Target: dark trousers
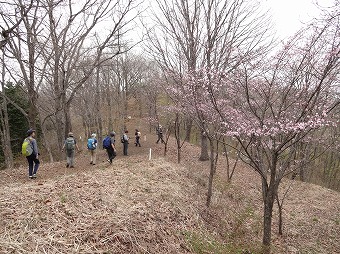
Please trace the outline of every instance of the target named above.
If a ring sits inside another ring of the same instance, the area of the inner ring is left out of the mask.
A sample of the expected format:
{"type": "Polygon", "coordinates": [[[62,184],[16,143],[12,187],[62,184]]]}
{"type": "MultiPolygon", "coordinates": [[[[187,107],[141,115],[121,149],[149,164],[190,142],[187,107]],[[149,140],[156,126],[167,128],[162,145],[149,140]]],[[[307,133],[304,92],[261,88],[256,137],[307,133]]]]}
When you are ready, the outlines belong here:
{"type": "Polygon", "coordinates": [[[136,142],[135,145],[141,147],[140,141],[140,137],[137,136],[136,138],[136,142]]]}
{"type": "Polygon", "coordinates": [[[36,155],[32,153],[31,155],[26,157],[28,162],[29,168],[29,176],[31,176],[37,173],[37,171],[39,167],[40,162],[39,161],[36,157],[36,155]]]}
{"type": "Polygon", "coordinates": [[[112,149],[114,148],[110,147],[106,149],[107,151],[108,157],[110,161],[111,164],[112,162],[112,161],[116,156],[116,152],[112,149]]]}
{"type": "Polygon", "coordinates": [[[123,144],[123,154],[126,155],[127,155],[128,146],[128,142],[126,140],[123,144]]]}
{"type": "Polygon", "coordinates": [[[158,134],[158,141],[157,139],[156,143],[159,143],[160,139],[162,143],[165,143],[163,139],[163,134],[158,134]]]}

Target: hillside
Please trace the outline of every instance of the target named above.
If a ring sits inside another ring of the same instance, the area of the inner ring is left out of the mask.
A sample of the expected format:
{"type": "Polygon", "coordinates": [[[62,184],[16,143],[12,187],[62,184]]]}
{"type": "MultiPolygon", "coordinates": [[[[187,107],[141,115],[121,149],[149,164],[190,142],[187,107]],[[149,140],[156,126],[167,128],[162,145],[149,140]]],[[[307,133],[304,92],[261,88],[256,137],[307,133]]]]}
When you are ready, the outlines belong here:
{"type": "MultiPolygon", "coordinates": [[[[239,166],[231,184],[227,184],[224,177],[223,159],[221,159],[215,181],[212,207],[208,210],[204,207],[209,162],[202,163],[197,160],[199,150],[196,146],[186,145],[183,149],[183,164],[179,165],[175,163],[175,152],[173,143],[166,159],[161,156],[163,146],[154,144],[154,137],[148,136],[148,142],[142,142],[142,148],[137,148],[130,145],[129,157],[122,157],[120,149],[113,165],[108,165],[103,150],[99,154],[99,163],[95,166],[90,166],[86,152],[77,154],[75,170],[66,169],[63,161],[54,164],[42,163],[37,180],[27,180],[26,165],[10,171],[1,171],[0,187],[0,253],[259,253],[262,232],[262,208],[259,177],[252,171],[244,166],[239,166]],[[153,148],[153,159],[149,162],[148,157],[149,146],[153,148]]],[[[291,189],[285,201],[284,210],[284,237],[277,236],[277,214],[274,215],[273,240],[273,253],[336,253],[340,248],[340,193],[314,185],[287,180],[282,185],[291,185],[291,189]]]]}

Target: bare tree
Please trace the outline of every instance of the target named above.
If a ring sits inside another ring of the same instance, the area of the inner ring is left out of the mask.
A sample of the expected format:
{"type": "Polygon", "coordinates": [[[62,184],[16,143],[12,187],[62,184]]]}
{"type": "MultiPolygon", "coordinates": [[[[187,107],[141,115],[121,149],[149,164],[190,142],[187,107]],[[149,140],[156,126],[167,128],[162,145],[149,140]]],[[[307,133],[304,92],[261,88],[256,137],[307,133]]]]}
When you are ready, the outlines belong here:
{"type": "Polygon", "coordinates": [[[0,24],[1,31],[0,34],[0,48],[6,47],[5,46],[11,38],[11,36],[15,36],[14,31],[28,14],[33,5],[34,0],[30,0],[25,3],[21,1],[9,3],[6,0],[5,2],[1,1],[0,2],[1,7],[0,8],[1,12],[0,13],[2,20],[4,24],[0,24]],[[19,7],[20,5],[25,7],[25,8],[24,12],[20,13],[23,14],[18,18],[17,14],[19,9],[21,11],[19,7]],[[13,15],[11,12],[14,11],[13,15]]]}
{"type": "MultiPolygon", "coordinates": [[[[41,31],[42,21],[45,16],[40,16],[40,1],[27,1],[19,0],[9,4],[16,10],[14,18],[16,23],[11,30],[12,36],[8,38],[7,45],[7,51],[10,59],[15,59],[15,63],[11,62],[14,67],[6,66],[7,72],[16,83],[23,83],[23,89],[27,92],[29,104],[28,109],[20,109],[21,112],[27,117],[30,127],[35,129],[41,117],[41,112],[38,111],[39,105],[38,96],[42,81],[42,73],[44,72],[45,66],[39,62],[39,57],[42,51],[38,49],[38,38],[41,31]],[[38,71],[38,62],[41,66],[38,71]]],[[[51,161],[53,161],[53,157],[51,152],[50,143],[43,138],[42,139],[50,157],[51,161]]],[[[43,137],[45,136],[45,126],[41,126],[42,134],[43,137]]]]}
{"type": "MultiPolygon", "coordinates": [[[[174,70],[180,71],[195,70],[197,66],[197,61],[199,57],[199,50],[201,52],[199,36],[201,27],[199,27],[200,7],[201,3],[197,0],[193,1],[185,1],[181,0],[171,1],[158,0],[157,3],[161,14],[155,15],[156,20],[161,31],[157,30],[149,34],[149,38],[150,44],[149,48],[155,58],[163,70],[163,71],[174,70]]],[[[185,124],[186,131],[185,140],[189,142],[192,128],[192,120],[190,117],[186,117],[185,124]]]]}
{"type": "MultiPolygon", "coordinates": [[[[153,33],[149,35],[152,51],[155,58],[165,72],[176,73],[194,72],[198,68],[228,70],[230,71],[241,63],[247,55],[247,52],[251,52],[263,46],[269,29],[268,22],[266,15],[262,13],[258,5],[246,1],[236,0],[229,1],[213,0],[206,1],[198,0],[185,0],[163,1],[157,1],[161,15],[156,15],[156,20],[159,28],[153,33]]],[[[201,131],[201,151],[200,160],[209,160],[206,132],[201,131]]],[[[193,119],[188,118],[186,141],[190,136],[191,122],[193,119]]],[[[183,80],[177,79],[177,86],[182,86],[183,80]]],[[[170,82],[169,86],[175,85],[170,82]]]]}
{"type": "Polygon", "coordinates": [[[72,130],[70,115],[71,104],[76,93],[85,83],[96,69],[103,63],[122,53],[121,37],[127,29],[126,27],[131,20],[126,17],[135,6],[136,1],[130,0],[113,2],[104,0],[100,1],[94,1],[88,0],[76,9],[72,2],[67,3],[55,1],[47,1],[43,6],[48,18],[48,24],[47,28],[50,35],[50,39],[47,44],[41,45],[45,50],[43,61],[49,62],[48,67],[51,75],[45,79],[52,85],[54,96],[54,109],[57,125],[57,132],[59,146],[61,146],[65,134],[72,130]],[[110,29],[96,37],[96,43],[91,46],[91,38],[96,35],[95,29],[104,22],[109,22],[110,18],[110,29]],[[111,53],[107,52],[103,54],[107,47],[115,49],[111,53]],[[110,16],[113,12],[117,16],[110,16]],[[67,19],[63,18],[66,14],[67,19]]]}
{"type": "Polygon", "coordinates": [[[28,118],[29,124],[32,128],[36,128],[36,122],[38,118],[38,112],[37,108],[38,98],[39,81],[36,80],[36,75],[37,71],[36,66],[38,57],[40,53],[37,49],[37,37],[41,24],[38,19],[42,18],[38,16],[39,4],[38,0],[33,6],[33,1],[30,3],[26,3],[21,0],[14,2],[12,7],[17,9],[16,15],[17,23],[11,30],[13,36],[7,41],[8,49],[8,53],[15,58],[15,59],[20,71],[19,73],[9,72],[12,78],[16,80],[23,80],[23,83],[28,94],[29,101],[28,118]]]}

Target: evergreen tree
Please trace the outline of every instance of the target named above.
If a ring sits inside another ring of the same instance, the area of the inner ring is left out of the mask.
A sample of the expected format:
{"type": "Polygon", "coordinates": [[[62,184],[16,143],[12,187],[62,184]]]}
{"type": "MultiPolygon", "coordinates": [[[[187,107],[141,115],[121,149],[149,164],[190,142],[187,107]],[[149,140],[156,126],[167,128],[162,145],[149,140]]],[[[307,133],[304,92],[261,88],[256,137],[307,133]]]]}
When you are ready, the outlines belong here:
{"type": "MultiPolygon", "coordinates": [[[[9,123],[10,127],[11,143],[11,147],[14,154],[19,154],[21,151],[21,144],[26,134],[27,129],[29,128],[28,121],[21,111],[14,106],[9,102],[8,107],[9,123]]],[[[18,84],[17,85],[10,82],[6,83],[6,94],[9,99],[15,103],[20,107],[26,111],[28,107],[28,100],[26,94],[18,84]]],[[[2,150],[0,148],[0,163],[2,164],[4,161],[2,150]]]]}

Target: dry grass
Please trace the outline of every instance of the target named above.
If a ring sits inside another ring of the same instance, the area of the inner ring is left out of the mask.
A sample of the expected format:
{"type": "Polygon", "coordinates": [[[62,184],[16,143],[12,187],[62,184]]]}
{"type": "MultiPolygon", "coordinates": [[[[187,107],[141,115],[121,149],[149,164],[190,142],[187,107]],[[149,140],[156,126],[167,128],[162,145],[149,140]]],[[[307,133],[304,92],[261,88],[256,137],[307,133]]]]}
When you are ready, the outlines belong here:
{"type": "Polygon", "coordinates": [[[0,208],[2,220],[0,224],[0,253],[6,253],[132,253],[187,253],[186,244],[182,232],[194,227],[197,223],[197,216],[192,217],[195,212],[195,201],[189,199],[194,193],[188,188],[188,181],[183,176],[183,169],[175,167],[161,159],[150,161],[143,161],[135,157],[128,164],[121,160],[116,162],[114,166],[106,168],[99,168],[94,171],[62,176],[58,179],[50,179],[46,181],[33,181],[18,185],[10,184],[1,188],[0,193],[0,208]]]}
{"type": "MultiPolygon", "coordinates": [[[[339,253],[340,247],[340,193],[317,185],[284,179],[281,185],[280,192],[281,197],[289,186],[291,187],[284,202],[283,215],[284,236],[278,236],[278,209],[274,208],[272,233],[273,253],[339,253]]],[[[260,253],[260,243],[262,239],[262,213],[263,209],[261,195],[260,177],[251,169],[240,163],[231,183],[226,182],[225,158],[220,158],[216,176],[214,180],[214,188],[211,208],[201,217],[206,221],[206,226],[212,234],[216,235],[215,239],[223,243],[230,242],[240,250],[249,250],[254,253],[260,253]]],[[[182,163],[190,172],[189,178],[193,179],[199,185],[206,186],[209,172],[209,162],[198,162],[199,148],[187,143],[183,148],[182,163]]],[[[173,143],[167,157],[171,161],[176,162],[176,151],[173,143]]],[[[200,192],[201,197],[205,196],[200,192]]],[[[158,150],[160,154],[161,146],[158,150]]]]}
{"type": "MultiPolygon", "coordinates": [[[[197,147],[190,145],[184,146],[183,165],[176,164],[176,154],[173,143],[166,159],[162,158],[162,145],[152,145],[153,139],[148,137],[148,142],[142,142],[142,148],[130,147],[130,157],[118,156],[111,167],[106,163],[104,154],[100,152],[99,164],[94,167],[89,167],[87,154],[77,154],[76,170],[66,170],[63,163],[43,164],[39,172],[39,178],[35,181],[28,181],[26,169],[21,167],[11,171],[3,171],[0,181],[0,253],[239,253],[260,253],[260,245],[262,234],[262,211],[261,190],[259,178],[252,170],[240,165],[231,184],[225,181],[224,160],[220,161],[214,183],[212,206],[209,210],[204,207],[209,163],[197,161],[199,152],[197,147]],[[148,147],[154,147],[154,160],[148,161],[148,147]]],[[[284,237],[277,236],[277,211],[275,211],[273,225],[273,253],[337,253],[340,248],[339,220],[340,208],[340,193],[314,185],[285,180],[282,185],[282,190],[290,184],[292,188],[286,199],[284,207],[284,237]]]]}

